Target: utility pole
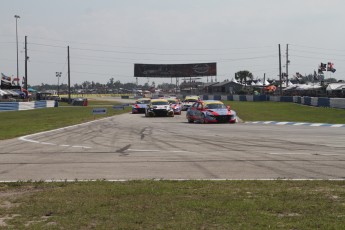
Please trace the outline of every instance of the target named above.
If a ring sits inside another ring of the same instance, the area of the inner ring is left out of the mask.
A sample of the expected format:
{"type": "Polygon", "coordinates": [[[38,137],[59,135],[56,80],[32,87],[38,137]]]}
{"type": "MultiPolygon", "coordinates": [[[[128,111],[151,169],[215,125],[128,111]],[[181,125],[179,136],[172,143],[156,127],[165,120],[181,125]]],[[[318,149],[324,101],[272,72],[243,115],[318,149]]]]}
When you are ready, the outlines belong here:
{"type": "Polygon", "coordinates": [[[18,15],[13,16],[15,17],[16,21],[16,46],[17,62],[17,75],[16,77],[18,80],[19,76],[19,63],[18,58],[19,60],[18,55],[18,33],[17,24],[17,20],[21,17],[18,15]]]}
{"type": "Polygon", "coordinates": [[[71,101],[71,97],[70,84],[70,57],[69,46],[67,46],[68,56],[68,102],[70,105],[71,101]]]}
{"type": "Polygon", "coordinates": [[[281,60],[281,53],[280,44],[278,45],[279,51],[279,73],[280,87],[280,96],[282,96],[282,75],[281,60]]]}
{"type": "Polygon", "coordinates": [[[28,60],[27,51],[27,36],[25,36],[25,76],[24,87],[27,93],[28,93],[28,80],[27,65],[28,60]]]}
{"type": "Polygon", "coordinates": [[[289,63],[288,50],[288,43],[286,46],[286,87],[288,87],[288,67],[289,63]]]}

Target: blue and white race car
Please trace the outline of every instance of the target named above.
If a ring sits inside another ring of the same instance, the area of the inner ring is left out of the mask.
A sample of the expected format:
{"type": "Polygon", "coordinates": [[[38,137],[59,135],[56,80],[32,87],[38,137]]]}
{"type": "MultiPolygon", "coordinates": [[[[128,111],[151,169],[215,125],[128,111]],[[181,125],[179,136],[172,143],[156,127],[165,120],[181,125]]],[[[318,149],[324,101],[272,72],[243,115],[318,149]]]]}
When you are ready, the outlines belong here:
{"type": "Polygon", "coordinates": [[[145,113],[148,103],[149,105],[151,100],[150,98],[140,98],[142,99],[138,99],[132,106],[132,113],[135,114],[141,113],[145,113]]]}

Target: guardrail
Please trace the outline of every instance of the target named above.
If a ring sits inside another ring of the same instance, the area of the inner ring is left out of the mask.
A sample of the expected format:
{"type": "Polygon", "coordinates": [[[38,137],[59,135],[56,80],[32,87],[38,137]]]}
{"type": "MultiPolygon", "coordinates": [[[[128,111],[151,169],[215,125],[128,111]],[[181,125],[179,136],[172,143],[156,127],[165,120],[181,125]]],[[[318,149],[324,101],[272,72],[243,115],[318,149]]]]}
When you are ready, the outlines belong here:
{"type": "Polygon", "coordinates": [[[58,106],[58,103],[56,101],[52,100],[47,100],[45,101],[41,101],[23,102],[0,102],[0,111],[13,111],[28,110],[41,108],[56,107],[58,106]]]}
{"type": "Polygon", "coordinates": [[[345,109],[345,98],[335,98],[315,97],[311,97],[305,96],[307,97],[295,96],[281,96],[261,95],[203,95],[200,97],[204,100],[218,100],[241,101],[264,101],[287,102],[292,102],[309,106],[324,107],[338,108],[345,109]]]}

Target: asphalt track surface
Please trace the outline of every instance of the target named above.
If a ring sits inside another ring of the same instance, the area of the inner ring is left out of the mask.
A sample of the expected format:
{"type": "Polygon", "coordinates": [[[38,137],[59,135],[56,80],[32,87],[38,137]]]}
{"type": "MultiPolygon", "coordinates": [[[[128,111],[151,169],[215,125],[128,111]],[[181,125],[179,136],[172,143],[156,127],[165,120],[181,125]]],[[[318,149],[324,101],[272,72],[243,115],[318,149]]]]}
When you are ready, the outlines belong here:
{"type": "Polygon", "coordinates": [[[330,179],[341,180],[345,178],[345,128],[290,126],[239,123],[235,124],[188,124],[184,114],[173,117],[146,118],[143,114],[125,114],[78,125],[8,140],[0,141],[0,181],[37,180],[57,181],[64,180],[93,180],[97,179],[114,180],[157,179],[213,179],[217,180],[228,179],[330,179]]]}

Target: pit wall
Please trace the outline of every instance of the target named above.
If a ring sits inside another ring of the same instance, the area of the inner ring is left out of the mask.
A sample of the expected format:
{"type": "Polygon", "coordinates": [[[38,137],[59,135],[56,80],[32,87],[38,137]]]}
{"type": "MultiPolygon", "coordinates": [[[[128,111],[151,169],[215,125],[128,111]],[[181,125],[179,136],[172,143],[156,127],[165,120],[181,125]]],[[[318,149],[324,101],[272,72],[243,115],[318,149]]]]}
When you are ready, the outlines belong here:
{"type": "Polygon", "coordinates": [[[57,105],[56,101],[52,100],[48,100],[44,101],[40,101],[24,102],[0,102],[0,111],[13,111],[28,110],[42,108],[57,107],[57,105]]]}
{"type": "Polygon", "coordinates": [[[203,95],[200,97],[204,100],[215,100],[242,101],[263,101],[286,102],[292,102],[309,106],[324,107],[338,108],[345,109],[345,98],[334,98],[312,97],[290,96],[280,96],[260,95],[256,96],[250,95],[203,95]]]}

